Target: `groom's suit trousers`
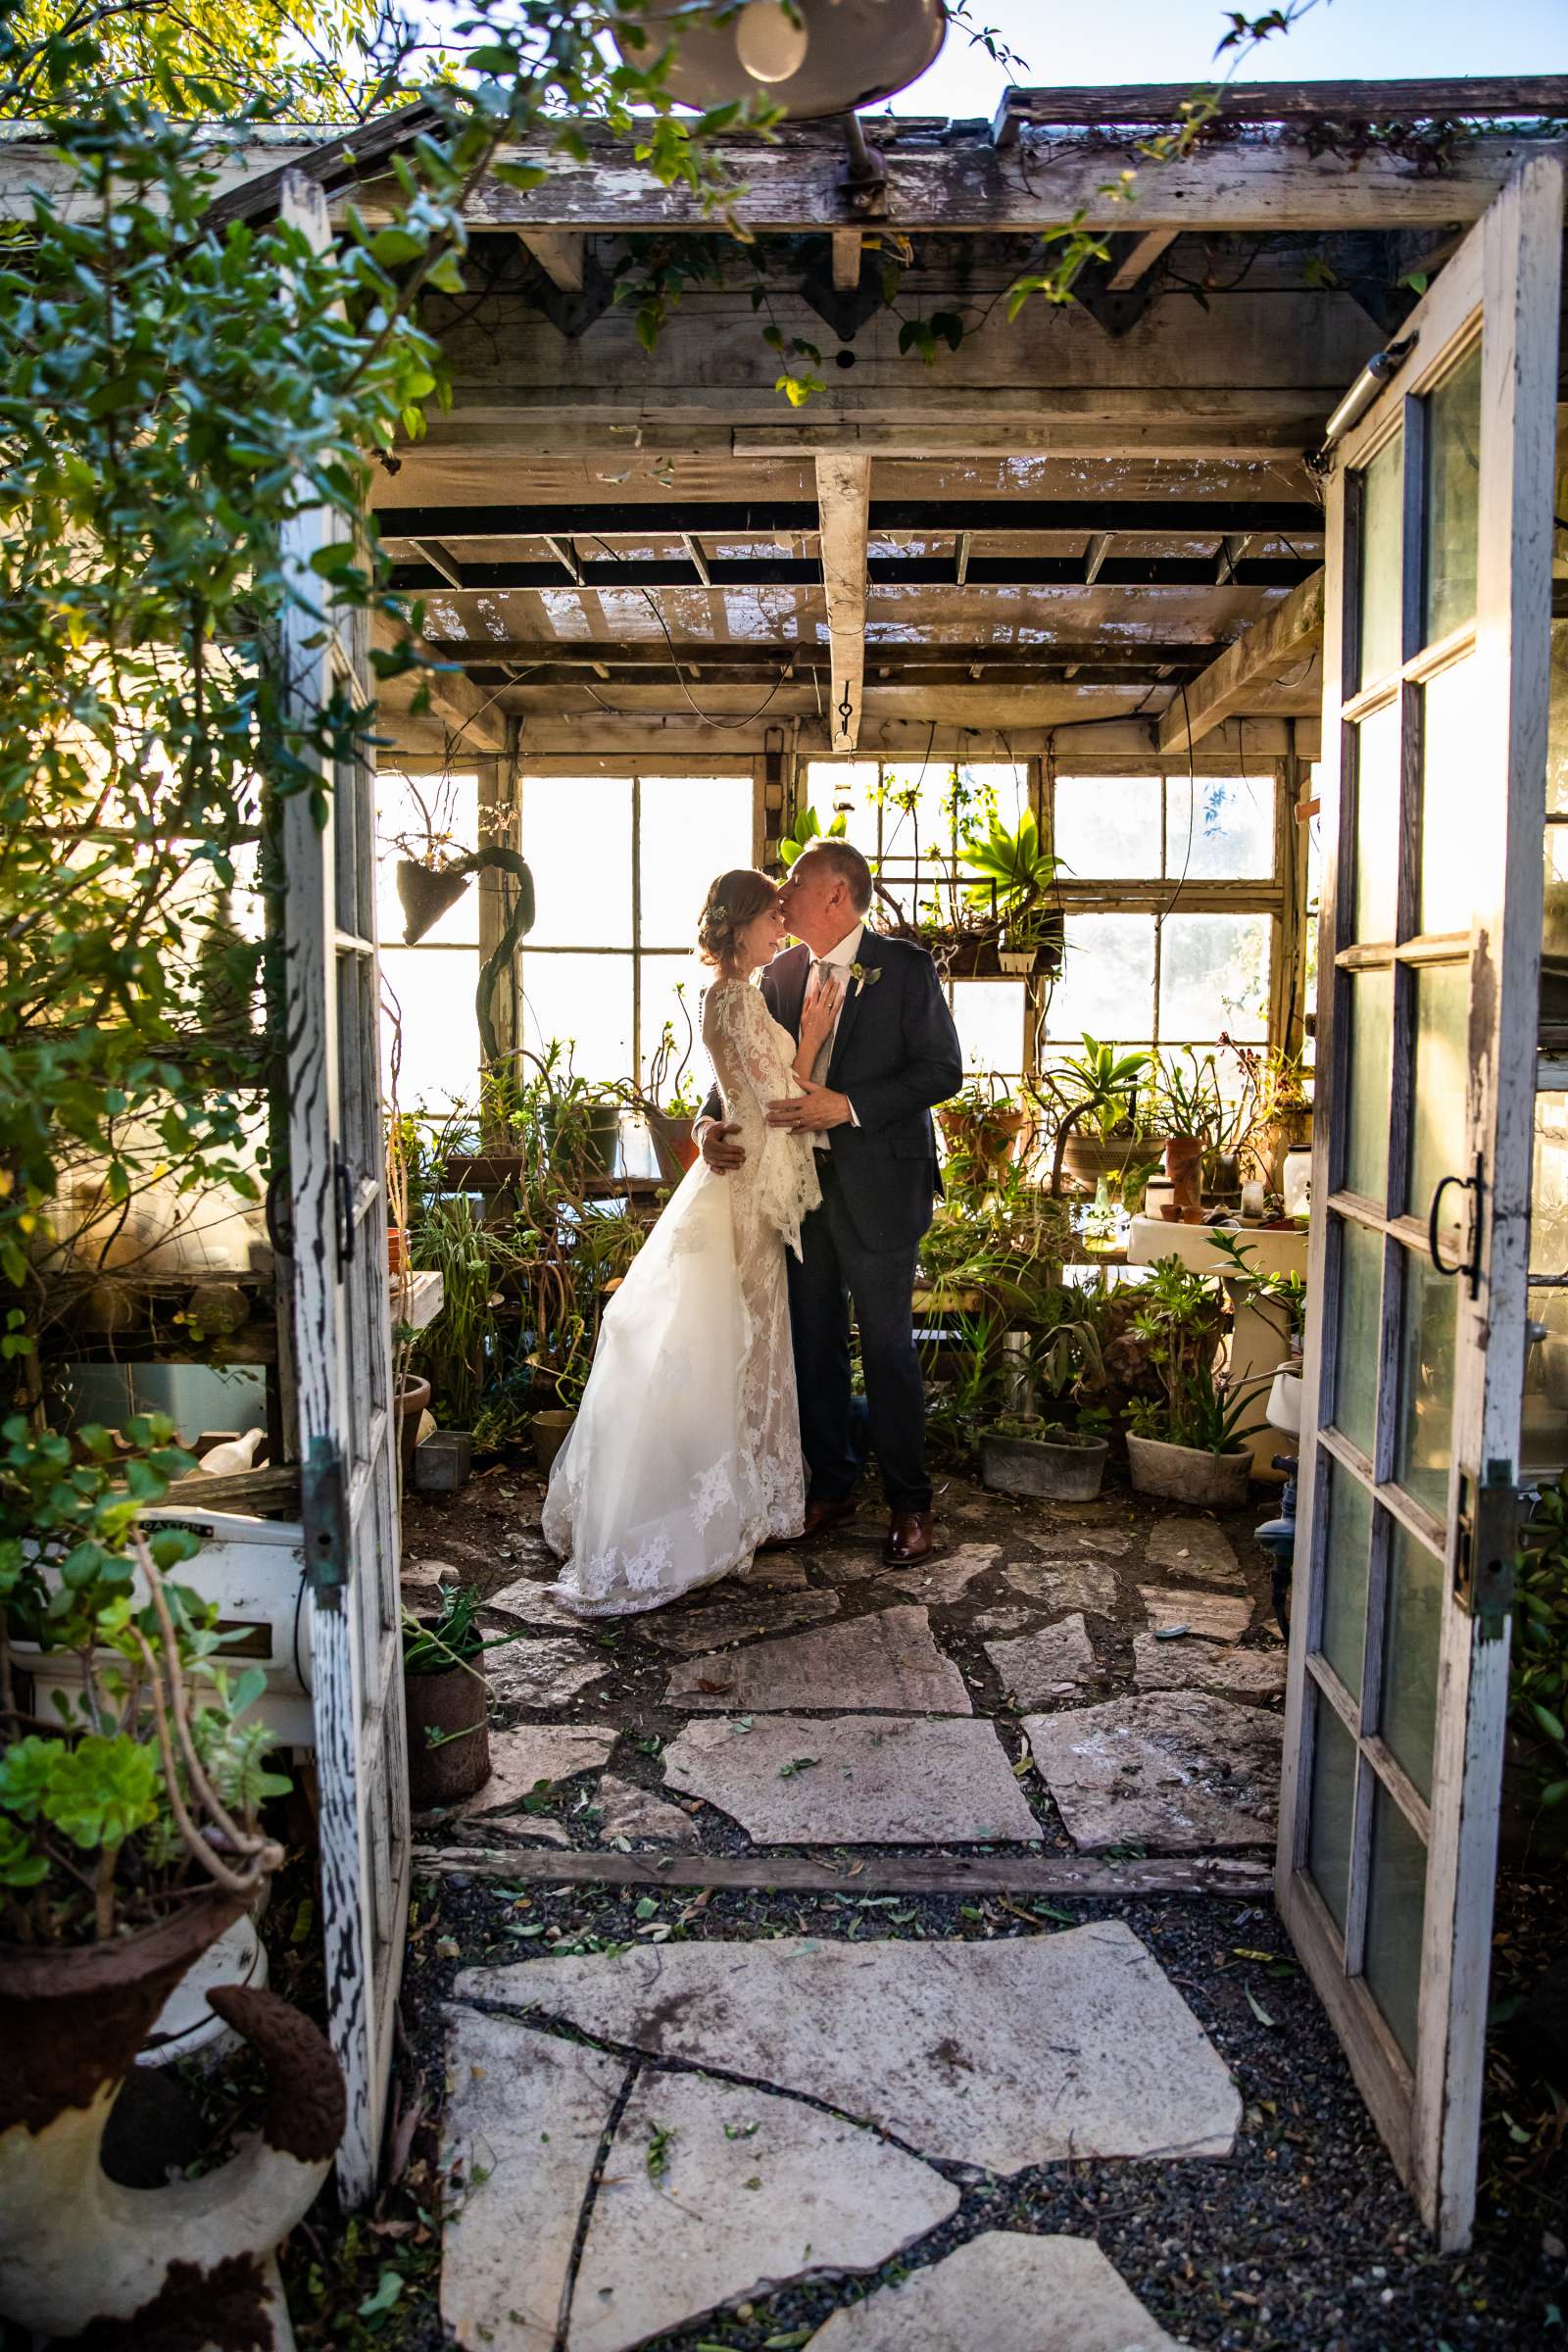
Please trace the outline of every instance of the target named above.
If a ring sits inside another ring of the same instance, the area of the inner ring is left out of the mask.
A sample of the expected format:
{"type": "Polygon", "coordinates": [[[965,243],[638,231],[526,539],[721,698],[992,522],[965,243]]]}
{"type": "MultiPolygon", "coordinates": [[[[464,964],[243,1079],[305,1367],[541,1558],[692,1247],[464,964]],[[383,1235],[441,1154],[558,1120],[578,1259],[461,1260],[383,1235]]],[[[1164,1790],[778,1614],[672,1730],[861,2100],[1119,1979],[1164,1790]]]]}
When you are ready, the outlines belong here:
{"type": "Polygon", "coordinates": [[[851,1300],[858,1328],[871,1445],[881,1468],[889,1506],[894,1513],[929,1510],[933,1493],[925,1470],[923,1386],[910,1324],[918,1244],[877,1251],[865,1249],[845,1206],[838,1174],[829,1152],[819,1156],[823,1202],[802,1222],[802,1258],[787,1261],[803,1448],[808,1471],[808,1499],[814,1502],[844,1500],[858,1482],[861,1465],[852,1449],[851,1300]]]}

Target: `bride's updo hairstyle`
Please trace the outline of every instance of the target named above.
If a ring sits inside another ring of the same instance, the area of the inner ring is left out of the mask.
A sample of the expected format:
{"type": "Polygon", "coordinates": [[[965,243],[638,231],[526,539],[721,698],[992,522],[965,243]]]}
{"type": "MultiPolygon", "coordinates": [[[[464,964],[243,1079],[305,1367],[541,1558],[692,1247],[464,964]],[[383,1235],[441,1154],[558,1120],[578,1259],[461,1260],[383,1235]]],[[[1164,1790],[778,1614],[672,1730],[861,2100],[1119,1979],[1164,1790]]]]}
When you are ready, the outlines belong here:
{"type": "Polygon", "coordinates": [[[777,899],[777,885],[765,875],[752,868],[733,869],[717,877],[710,887],[698,923],[697,946],[703,960],[715,968],[726,969],[734,962],[740,933],[777,899]]]}

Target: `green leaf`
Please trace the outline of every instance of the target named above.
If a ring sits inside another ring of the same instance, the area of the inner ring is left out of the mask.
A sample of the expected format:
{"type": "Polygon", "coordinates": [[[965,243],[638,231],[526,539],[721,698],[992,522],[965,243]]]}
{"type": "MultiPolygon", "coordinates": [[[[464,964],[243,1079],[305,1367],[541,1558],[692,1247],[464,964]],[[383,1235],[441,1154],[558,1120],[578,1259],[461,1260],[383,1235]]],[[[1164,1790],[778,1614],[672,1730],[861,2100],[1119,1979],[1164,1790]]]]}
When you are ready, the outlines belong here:
{"type": "Polygon", "coordinates": [[[1559,1715],[1536,1701],[1532,1708],[1536,1721],[1548,1738],[1562,1743],[1567,1737],[1562,1720],[1559,1715]]]}
{"type": "Polygon", "coordinates": [[[43,1817],[83,1849],[116,1846],[157,1818],[158,1770],[153,1751],[126,1735],[107,1736],[92,1734],[71,1748],[61,1747],[52,1767],[42,1807],[43,1817]]]}
{"type": "Polygon", "coordinates": [[[394,2269],[382,2269],[375,2291],[357,2306],[359,2318],[379,2317],[391,2311],[399,2301],[404,2290],[404,2280],[394,2269]]]}

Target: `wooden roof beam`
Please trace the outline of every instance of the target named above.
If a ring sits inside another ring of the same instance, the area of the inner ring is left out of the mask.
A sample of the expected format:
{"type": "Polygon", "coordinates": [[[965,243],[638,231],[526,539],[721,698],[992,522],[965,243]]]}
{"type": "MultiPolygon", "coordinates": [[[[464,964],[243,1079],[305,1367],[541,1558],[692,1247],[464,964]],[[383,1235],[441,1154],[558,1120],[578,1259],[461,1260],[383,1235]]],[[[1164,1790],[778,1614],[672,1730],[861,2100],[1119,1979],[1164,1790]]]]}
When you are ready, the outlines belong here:
{"type": "Polygon", "coordinates": [[[558,289],[565,294],[582,293],[584,286],[586,238],[580,233],[544,230],[519,230],[519,241],[558,289]]]}
{"type": "MultiPolygon", "coordinates": [[[[1219,120],[1261,123],[1332,119],[1357,122],[1432,120],[1541,119],[1568,114],[1568,74],[1527,76],[1472,76],[1366,81],[1335,80],[1232,84],[1217,91],[1219,120]]],[[[1195,93],[1191,85],[1178,83],[1054,88],[1014,87],[1005,91],[993,124],[993,139],[998,146],[1011,145],[1023,124],[1048,126],[1178,123],[1195,93]]]]}
{"type": "Polygon", "coordinates": [[[1324,572],[1320,569],[1301,582],[1278,607],[1248,630],[1182,694],[1178,694],[1160,721],[1157,746],[1161,756],[1181,756],[1226,720],[1246,710],[1252,696],[1321,643],[1324,602],[1324,572]]]}
{"type": "MultiPolygon", "coordinates": [[[[381,687],[380,698],[394,723],[404,695],[412,697],[421,686],[427,689],[429,707],[474,756],[505,756],[508,749],[507,720],[493,690],[485,690],[467,678],[454,650],[409,632],[419,666],[381,687]]],[[[387,649],[404,640],[386,617],[377,614],[374,624],[375,643],[387,649]]]]}
{"type": "MultiPolygon", "coordinates": [[[[1019,497],[1010,499],[872,498],[868,521],[873,532],[910,532],[934,537],[1053,532],[1208,539],[1230,534],[1321,537],[1325,526],[1321,509],[1305,500],[1187,497],[1128,500],[1019,497]]],[[[743,501],[675,501],[606,505],[382,506],[376,515],[383,542],[558,539],[568,522],[573,539],[680,540],[698,530],[706,539],[768,539],[780,532],[797,535],[815,531],[818,509],[800,499],[758,499],[743,501]]]]}
{"type": "Polygon", "coordinates": [[[1128,292],[1143,279],[1179,233],[1173,228],[1149,231],[1136,237],[1106,280],[1106,290],[1111,293],[1128,292]]]}
{"type": "Polygon", "coordinates": [[[857,454],[819,455],[815,462],[823,583],[832,659],[830,686],[832,740],[835,751],[853,752],[858,744],[862,711],[869,522],[870,459],[857,454]]]}

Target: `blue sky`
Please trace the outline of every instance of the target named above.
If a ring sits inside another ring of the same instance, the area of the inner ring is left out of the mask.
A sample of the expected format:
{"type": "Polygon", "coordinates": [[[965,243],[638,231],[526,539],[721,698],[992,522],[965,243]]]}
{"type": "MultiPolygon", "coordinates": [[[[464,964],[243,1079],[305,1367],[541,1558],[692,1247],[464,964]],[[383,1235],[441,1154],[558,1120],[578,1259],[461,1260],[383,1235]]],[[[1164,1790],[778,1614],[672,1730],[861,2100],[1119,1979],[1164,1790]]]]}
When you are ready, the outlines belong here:
{"type": "MultiPolygon", "coordinates": [[[[1483,8],[1473,0],[1320,0],[1296,28],[1261,45],[1242,69],[1246,79],[1318,78],[1391,79],[1428,75],[1532,74],[1568,71],[1568,0],[1501,0],[1483,8]]],[[[996,26],[1028,63],[1014,72],[1018,81],[1048,86],[1147,81],[1200,82],[1209,76],[1213,50],[1227,21],[1214,0],[1115,0],[1101,10],[1075,10],[1059,0],[972,0],[976,21],[996,26]]],[[[893,102],[898,112],[961,117],[993,114],[1005,82],[998,68],[955,27],[936,66],[893,102]]],[[[1262,0],[1244,0],[1250,14],[1262,14],[1262,0]]]]}

